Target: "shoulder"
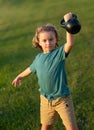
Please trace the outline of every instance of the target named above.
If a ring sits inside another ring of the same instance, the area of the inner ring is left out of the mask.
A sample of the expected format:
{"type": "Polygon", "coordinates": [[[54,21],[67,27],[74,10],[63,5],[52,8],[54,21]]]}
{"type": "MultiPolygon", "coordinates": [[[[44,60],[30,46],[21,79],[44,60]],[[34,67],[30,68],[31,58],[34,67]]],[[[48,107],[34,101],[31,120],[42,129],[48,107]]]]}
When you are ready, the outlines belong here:
{"type": "Polygon", "coordinates": [[[65,44],[61,46],[60,45],[57,49],[56,47],[56,51],[61,52],[65,51],[64,50],[64,48],[65,44]]]}
{"type": "Polygon", "coordinates": [[[43,53],[40,53],[35,56],[35,61],[34,59],[35,63],[40,62],[41,62],[41,61],[43,58],[43,53]]]}
{"type": "Polygon", "coordinates": [[[40,54],[37,54],[35,58],[37,60],[40,56],[41,58],[42,53],[38,53],[40,54]]]}

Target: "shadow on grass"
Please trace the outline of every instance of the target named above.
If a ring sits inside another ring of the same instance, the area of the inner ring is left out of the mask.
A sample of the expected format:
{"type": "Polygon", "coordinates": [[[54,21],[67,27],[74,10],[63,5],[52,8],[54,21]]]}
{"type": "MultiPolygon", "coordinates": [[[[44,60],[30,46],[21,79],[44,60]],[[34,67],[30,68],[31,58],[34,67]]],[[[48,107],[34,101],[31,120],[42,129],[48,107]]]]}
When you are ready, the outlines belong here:
{"type": "Polygon", "coordinates": [[[7,27],[4,29],[0,29],[0,34],[2,35],[3,34],[4,36],[7,32],[7,34],[13,31],[13,33],[11,33],[12,35],[15,34],[15,31],[19,30],[19,33],[19,34],[13,36],[9,36],[5,37],[3,36],[3,38],[0,38],[0,40],[1,42],[6,41],[14,40],[19,38],[27,36],[32,35],[32,31],[26,31],[28,32],[24,31],[23,34],[21,31],[20,33],[21,29],[25,29],[32,25],[32,22],[30,21],[31,22],[21,23],[15,25],[11,25],[7,27]]]}
{"type": "MultiPolygon", "coordinates": [[[[22,29],[27,27],[33,25],[32,21],[29,21],[25,23],[20,23],[12,25],[13,24],[11,24],[4,29],[0,29],[0,33],[4,33],[12,30],[22,29]]],[[[2,22],[1,27],[3,25],[4,26],[2,22]]],[[[35,21],[34,20],[34,22],[35,22],[35,21]]]]}
{"type": "MultiPolygon", "coordinates": [[[[26,2],[28,1],[29,2],[30,1],[31,4],[31,0],[1,0],[3,1],[1,3],[5,5],[6,4],[7,5],[14,6],[18,6],[22,5],[26,2]]],[[[44,0],[32,0],[32,2],[36,3],[37,2],[42,2],[44,0]]]]}
{"type": "Polygon", "coordinates": [[[32,35],[32,32],[25,32],[27,33],[18,34],[20,35],[11,36],[3,38],[0,38],[0,42],[2,42],[14,40],[22,37],[26,37],[32,35]]]}
{"type": "Polygon", "coordinates": [[[35,33],[35,29],[33,33],[33,31],[29,31],[31,27],[31,30],[33,30],[34,26],[37,28],[37,25],[41,23],[41,20],[44,24],[46,22],[46,24],[49,23],[45,21],[49,21],[48,20],[50,21],[54,18],[48,18],[50,19],[45,20],[47,19],[42,19],[39,21],[40,20],[27,21],[29,22],[14,24],[15,25],[12,24],[7,26],[2,29],[2,26],[6,26],[2,24],[0,26],[1,26],[0,33],[0,35],[2,35],[4,36],[0,38],[1,43],[2,42],[5,41],[14,40],[18,38],[19,38],[31,35],[35,33]],[[19,31],[19,34],[13,36],[9,36],[5,37],[7,36],[4,37],[5,34],[6,36],[6,32],[8,34],[9,33],[13,35],[14,34],[15,34],[16,31],[19,31]],[[25,31],[26,30],[28,31],[25,31]],[[12,32],[13,30],[13,33],[12,32]]]}
{"type": "Polygon", "coordinates": [[[2,4],[6,5],[4,4],[8,5],[12,5],[11,6],[15,5],[19,5],[18,6],[24,3],[26,1],[24,0],[3,0],[2,3],[2,4]]]}

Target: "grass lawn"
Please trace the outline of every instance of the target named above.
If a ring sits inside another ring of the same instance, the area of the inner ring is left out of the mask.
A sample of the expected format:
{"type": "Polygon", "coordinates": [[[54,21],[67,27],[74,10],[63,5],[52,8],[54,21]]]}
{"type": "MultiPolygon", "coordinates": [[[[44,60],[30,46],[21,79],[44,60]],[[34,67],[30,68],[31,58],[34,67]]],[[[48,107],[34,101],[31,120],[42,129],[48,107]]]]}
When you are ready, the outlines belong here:
{"type": "MultiPolygon", "coordinates": [[[[40,124],[39,109],[39,96],[37,79],[36,75],[32,75],[28,78],[24,79],[22,85],[16,88],[15,88],[10,84],[17,74],[18,74],[31,64],[35,56],[39,51],[32,47],[32,39],[35,33],[36,27],[49,23],[54,24],[57,28],[59,32],[60,38],[60,45],[65,42],[65,30],[60,27],[59,23],[64,14],[68,12],[72,12],[78,15],[80,21],[82,26],[81,32],[75,36],[75,45],[71,52],[69,57],[66,62],[66,68],[68,76],[68,81],[72,95],[74,103],[78,126],[79,126],[79,130],[94,130],[94,66],[94,38],[93,34],[94,24],[93,20],[94,16],[93,12],[94,8],[94,4],[93,0],[87,1],[89,0],[80,0],[82,1],[74,0],[70,1],[70,0],[65,1],[59,0],[53,0],[55,1],[47,0],[26,0],[28,1],[22,0],[0,0],[0,130],[40,130],[41,126],[40,124]]],[[[65,130],[60,119],[54,126],[54,130],[65,130]]]]}

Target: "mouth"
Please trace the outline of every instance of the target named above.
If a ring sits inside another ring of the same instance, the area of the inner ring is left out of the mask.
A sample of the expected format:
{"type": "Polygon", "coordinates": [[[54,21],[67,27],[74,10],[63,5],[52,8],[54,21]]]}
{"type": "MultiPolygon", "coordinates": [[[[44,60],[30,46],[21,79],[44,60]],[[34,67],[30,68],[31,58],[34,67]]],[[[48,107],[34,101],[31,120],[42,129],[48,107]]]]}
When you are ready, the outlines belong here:
{"type": "Polygon", "coordinates": [[[52,48],[52,46],[46,46],[46,48],[52,48]]]}

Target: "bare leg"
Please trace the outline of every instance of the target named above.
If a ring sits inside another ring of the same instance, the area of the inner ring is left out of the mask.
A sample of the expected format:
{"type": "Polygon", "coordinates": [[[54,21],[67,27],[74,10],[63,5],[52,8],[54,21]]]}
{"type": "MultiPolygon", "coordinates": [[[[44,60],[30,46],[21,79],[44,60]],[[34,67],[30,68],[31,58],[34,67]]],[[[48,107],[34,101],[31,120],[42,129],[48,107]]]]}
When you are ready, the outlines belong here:
{"type": "Polygon", "coordinates": [[[45,125],[43,124],[41,128],[41,130],[52,130],[52,125],[45,125]]]}
{"type": "Polygon", "coordinates": [[[78,130],[77,125],[73,126],[68,126],[67,125],[66,130],[78,130]]]}

